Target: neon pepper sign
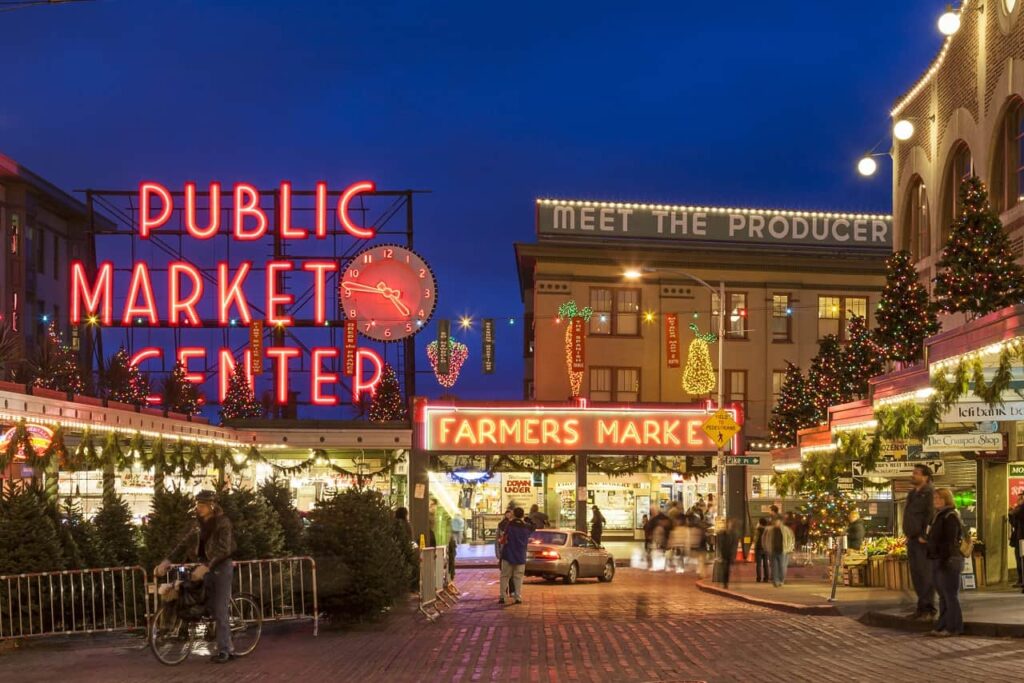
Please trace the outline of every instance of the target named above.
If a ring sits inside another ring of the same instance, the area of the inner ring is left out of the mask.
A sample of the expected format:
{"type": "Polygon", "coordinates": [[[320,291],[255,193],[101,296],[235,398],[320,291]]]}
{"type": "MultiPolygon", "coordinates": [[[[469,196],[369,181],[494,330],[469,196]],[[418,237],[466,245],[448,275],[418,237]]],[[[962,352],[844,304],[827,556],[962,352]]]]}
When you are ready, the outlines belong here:
{"type": "MultiPolygon", "coordinates": [[[[236,242],[256,242],[270,234],[272,219],[281,240],[323,240],[333,236],[329,230],[330,216],[335,214],[340,231],[357,240],[370,240],[377,235],[376,227],[359,225],[350,212],[351,203],[360,195],[377,191],[373,181],[358,181],[337,192],[334,200],[326,182],[315,183],[312,223],[298,226],[294,215],[292,183],[282,180],[276,193],[276,208],[272,217],[261,205],[260,190],[248,183],[240,182],[227,189],[218,182],[211,182],[204,192],[208,206],[199,208],[199,189],[194,181],[183,184],[183,206],[175,207],[175,195],[167,186],[148,180],[139,184],[136,227],[138,239],[149,240],[169,224],[176,208],[182,209],[183,236],[200,242],[227,234],[236,242]]],[[[150,264],[143,260],[133,262],[123,305],[115,318],[114,301],[115,263],[102,260],[92,272],[82,260],[70,261],[70,319],[72,324],[90,323],[126,326],[143,323],[151,327],[198,327],[204,324],[199,312],[201,302],[213,299],[217,326],[249,325],[255,320],[244,285],[254,269],[253,261],[217,261],[213,287],[196,265],[183,259],[166,263],[166,301],[158,303],[150,264]]],[[[338,260],[312,259],[301,261],[277,259],[266,261],[263,293],[264,323],[285,328],[296,322],[286,309],[296,304],[295,296],[283,290],[280,284],[284,273],[304,273],[313,288],[313,321],[324,325],[331,317],[327,310],[327,275],[340,271],[338,260]]],[[[326,389],[339,381],[338,373],[328,371],[324,365],[342,354],[338,348],[318,347],[310,349],[310,398],[312,405],[338,405],[340,398],[326,389]]],[[[383,374],[383,358],[373,349],[357,347],[352,382],[352,402],[357,404],[365,393],[374,394],[383,374]]],[[[289,364],[302,356],[302,349],[289,346],[265,346],[261,357],[274,360],[274,401],[280,405],[288,403],[289,364]]],[[[205,382],[204,374],[189,370],[190,362],[207,360],[208,349],[198,346],[178,346],[175,359],[186,367],[186,379],[198,385],[205,382]]],[[[216,350],[219,399],[223,402],[236,361],[230,347],[216,350]]],[[[130,360],[133,365],[164,358],[164,349],[154,346],[139,349],[130,360]]],[[[244,359],[249,385],[254,385],[251,369],[251,350],[246,350],[244,359]]],[[[159,395],[147,398],[150,403],[160,403],[159,395]]]]}

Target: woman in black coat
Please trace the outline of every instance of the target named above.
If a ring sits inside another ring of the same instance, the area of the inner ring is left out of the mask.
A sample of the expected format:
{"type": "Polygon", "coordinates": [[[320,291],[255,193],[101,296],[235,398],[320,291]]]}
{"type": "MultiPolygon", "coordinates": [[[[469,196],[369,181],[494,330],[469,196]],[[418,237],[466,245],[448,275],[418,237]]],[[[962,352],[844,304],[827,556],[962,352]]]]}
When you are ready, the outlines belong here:
{"type": "Polygon", "coordinates": [[[603,529],[606,521],[596,504],[592,508],[593,515],[591,522],[591,537],[598,546],[600,546],[603,533],[603,529]]]}
{"type": "Polygon", "coordinates": [[[947,488],[940,488],[935,490],[933,498],[936,512],[928,528],[927,539],[927,557],[932,561],[934,586],[939,594],[939,616],[931,635],[945,637],[963,634],[964,630],[961,606],[959,602],[960,578],[965,559],[960,551],[960,542],[965,532],[955,506],[952,491],[947,488]]]}

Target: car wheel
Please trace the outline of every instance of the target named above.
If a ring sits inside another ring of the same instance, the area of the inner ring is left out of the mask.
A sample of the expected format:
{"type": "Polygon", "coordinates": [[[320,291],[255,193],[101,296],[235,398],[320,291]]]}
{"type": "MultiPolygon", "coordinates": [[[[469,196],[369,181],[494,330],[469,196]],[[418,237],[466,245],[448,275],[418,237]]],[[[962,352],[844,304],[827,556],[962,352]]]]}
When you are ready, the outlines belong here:
{"type": "Polygon", "coordinates": [[[598,580],[601,582],[610,582],[613,580],[615,572],[615,566],[613,560],[608,560],[601,575],[598,576],[598,580]]]}
{"type": "Polygon", "coordinates": [[[578,576],[579,568],[577,563],[573,562],[570,566],[567,573],[564,577],[564,583],[571,585],[576,583],[578,576]]]}

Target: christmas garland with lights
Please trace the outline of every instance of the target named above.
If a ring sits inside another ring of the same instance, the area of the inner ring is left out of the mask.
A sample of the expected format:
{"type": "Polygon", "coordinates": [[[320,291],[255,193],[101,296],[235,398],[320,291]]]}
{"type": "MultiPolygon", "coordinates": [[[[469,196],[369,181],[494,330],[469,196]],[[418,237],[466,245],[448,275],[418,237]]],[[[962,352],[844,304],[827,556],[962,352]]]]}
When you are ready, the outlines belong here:
{"type": "Polygon", "coordinates": [[[464,344],[448,338],[449,352],[449,367],[448,372],[443,374],[438,372],[438,343],[435,339],[427,345],[426,352],[436,378],[439,384],[446,389],[451,389],[458,379],[461,369],[469,354],[468,347],[464,344]]]}

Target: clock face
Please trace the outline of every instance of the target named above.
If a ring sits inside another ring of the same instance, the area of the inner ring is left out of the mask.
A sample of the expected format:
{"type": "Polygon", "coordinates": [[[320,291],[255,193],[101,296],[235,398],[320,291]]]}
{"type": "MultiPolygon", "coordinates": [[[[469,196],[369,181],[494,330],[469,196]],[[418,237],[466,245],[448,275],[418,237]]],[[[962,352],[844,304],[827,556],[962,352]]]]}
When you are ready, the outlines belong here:
{"type": "Polygon", "coordinates": [[[393,245],[381,245],[364,250],[355,256],[342,276],[339,287],[339,300],[347,318],[356,321],[359,332],[369,338],[380,341],[395,341],[414,335],[429,321],[436,303],[436,285],[431,269],[419,255],[408,249],[393,245]]]}

